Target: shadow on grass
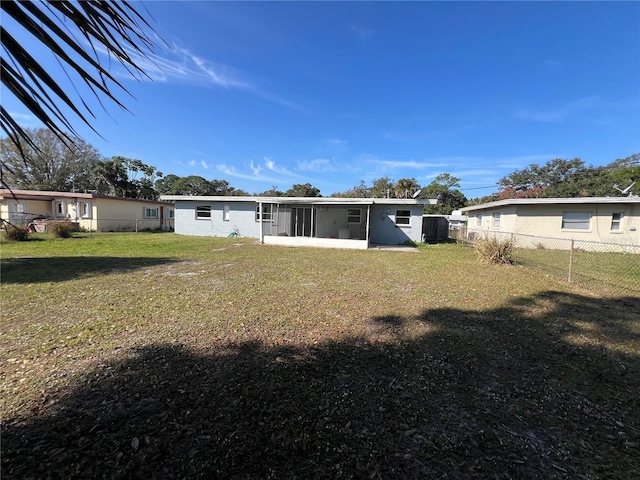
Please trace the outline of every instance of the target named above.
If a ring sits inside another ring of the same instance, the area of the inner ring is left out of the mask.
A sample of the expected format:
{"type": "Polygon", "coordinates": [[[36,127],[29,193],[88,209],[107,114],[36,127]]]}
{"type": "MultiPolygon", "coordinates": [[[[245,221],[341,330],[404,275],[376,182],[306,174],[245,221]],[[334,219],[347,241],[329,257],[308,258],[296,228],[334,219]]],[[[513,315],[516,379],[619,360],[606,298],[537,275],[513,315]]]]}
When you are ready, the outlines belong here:
{"type": "Polygon", "coordinates": [[[78,278],[135,270],[148,267],[177,262],[172,258],[140,257],[66,256],[64,257],[10,258],[2,260],[2,282],[15,284],[65,281],[78,278]]]}
{"type": "Polygon", "coordinates": [[[588,478],[631,478],[640,471],[640,367],[637,298],[598,299],[549,291],[539,296],[518,299],[503,308],[485,312],[439,309],[425,311],[419,318],[388,317],[370,320],[378,327],[387,325],[398,341],[363,338],[306,347],[269,347],[257,342],[211,345],[211,352],[197,353],[181,345],[151,345],[131,352],[128,359],[98,366],[79,379],[79,387],[64,392],[45,392],[26,418],[4,418],[2,467],[7,478],[77,477],[148,478],[588,478]],[[432,332],[416,339],[402,336],[401,327],[412,322],[428,322],[432,332]]]}

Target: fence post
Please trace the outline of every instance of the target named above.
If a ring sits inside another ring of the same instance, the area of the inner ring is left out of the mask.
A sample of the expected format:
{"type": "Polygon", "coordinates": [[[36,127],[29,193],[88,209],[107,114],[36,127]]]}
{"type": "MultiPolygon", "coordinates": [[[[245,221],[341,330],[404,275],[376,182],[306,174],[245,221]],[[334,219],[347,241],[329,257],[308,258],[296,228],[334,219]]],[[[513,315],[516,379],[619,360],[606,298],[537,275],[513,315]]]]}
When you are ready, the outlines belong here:
{"type": "Polygon", "coordinates": [[[570,249],[569,263],[568,278],[568,282],[571,283],[572,281],[572,269],[573,265],[574,245],[574,241],[573,239],[571,240],[570,249]]]}
{"type": "Polygon", "coordinates": [[[138,233],[138,219],[135,219],[135,233],[138,233]]]}

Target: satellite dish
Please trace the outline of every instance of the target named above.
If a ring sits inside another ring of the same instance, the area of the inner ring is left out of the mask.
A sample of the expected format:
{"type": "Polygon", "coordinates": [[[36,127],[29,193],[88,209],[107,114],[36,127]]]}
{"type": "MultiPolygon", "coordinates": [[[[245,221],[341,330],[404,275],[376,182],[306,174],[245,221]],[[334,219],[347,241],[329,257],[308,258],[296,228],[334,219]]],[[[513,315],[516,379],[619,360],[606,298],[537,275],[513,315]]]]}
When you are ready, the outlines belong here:
{"type": "Polygon", "coordinates": [[[625,195],[628,193],[630,197],[631,195],[632,197],[632,192],[630,192],[631,188],[635,185],[636,182],[634,181],[633,183],[624,189],[620,189],[617,185],[613,185],[613,188],[625,195]]]}
{"type": "Polygon", "coordinates": [[[416,191],[412,196],[413,199],[417,198],[419,194],[420,194],[422,190],[420,189],[416,191]]]}

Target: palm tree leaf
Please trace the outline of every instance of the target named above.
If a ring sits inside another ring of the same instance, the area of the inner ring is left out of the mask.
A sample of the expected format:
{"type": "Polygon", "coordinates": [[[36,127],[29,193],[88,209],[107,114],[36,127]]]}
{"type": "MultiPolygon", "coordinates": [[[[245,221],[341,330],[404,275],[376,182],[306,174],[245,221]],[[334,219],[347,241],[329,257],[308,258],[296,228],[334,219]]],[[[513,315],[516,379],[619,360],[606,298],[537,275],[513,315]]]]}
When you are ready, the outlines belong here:
{"type": "MultiPolygon", "coordinates": [[[[80,1],[49,1],[40,2],[1,0],[0,8],[39,42],[54,53],[68,78],[73,82],[65,66],[80,77],[102,105],[102,98],[106,97],[127,111],[110,88],[115,86],[130,95],[128,91],[99,61],[98,45],[111,55],[134,77],[144,76],[149,77],[136,62],[139,57],[153,63],[146,51],[153,51],[155,44],[147,30],[155,33],[143,16],[127,1],[118,2],[106,0],[80,1]],[[81,33],[88,46],[74,36],[67,26],[69,22],[81,33]],[[74,60],[67,51],[78,55],[78,61],[74,60]]],[[[64,141],[70,139],[62,129],[75,131],[59,105],[64,104],[82,121],[93,129],[85,114],[94,115],[84,99],[79,95],[82,107],[77,106],[64,91],[59,84],[5,29],[1,30],[1,38],[4,55],[0,58],[2,83],[34,115],[64,141]]],[[[33,145],[26,133],[3,107],[0,116],[1,128],[17,146],[21,138],[33,145]]]]}

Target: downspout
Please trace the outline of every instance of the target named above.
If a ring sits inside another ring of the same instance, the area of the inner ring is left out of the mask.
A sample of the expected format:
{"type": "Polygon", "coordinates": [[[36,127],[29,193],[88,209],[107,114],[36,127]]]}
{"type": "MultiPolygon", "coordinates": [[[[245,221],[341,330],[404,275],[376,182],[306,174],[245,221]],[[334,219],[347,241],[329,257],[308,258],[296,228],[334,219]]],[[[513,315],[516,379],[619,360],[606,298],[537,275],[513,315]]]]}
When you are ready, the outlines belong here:
{"type": "Polygon", "coordinates": [[[259,202],[259,210],[258,208],[259,216],[258,214],[259,220],[259,238],[260,244],[264,244],[263,227],[263,217],[262,219],[263,213],[263,206],[262,202],[259,202]]]}

